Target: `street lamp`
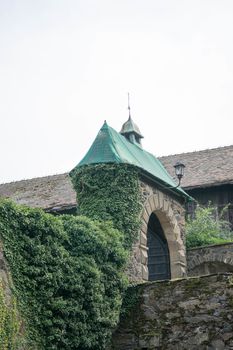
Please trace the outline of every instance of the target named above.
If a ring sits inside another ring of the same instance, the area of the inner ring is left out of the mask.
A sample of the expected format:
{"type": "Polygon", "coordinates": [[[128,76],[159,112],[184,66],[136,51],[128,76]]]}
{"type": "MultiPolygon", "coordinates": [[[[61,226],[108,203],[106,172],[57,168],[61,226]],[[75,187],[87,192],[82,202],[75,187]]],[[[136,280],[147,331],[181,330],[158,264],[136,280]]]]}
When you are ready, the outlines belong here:
{"type": "Polygon", "coordinates": [[[177,177],[179,182],[177,186],[175,187],[179,187],[181,182],[181,180],[184,175],[184,171],[185,165],[183,163],[179,162],[178,162],[174,165],[175,171],[175,173],[177,177]]]}

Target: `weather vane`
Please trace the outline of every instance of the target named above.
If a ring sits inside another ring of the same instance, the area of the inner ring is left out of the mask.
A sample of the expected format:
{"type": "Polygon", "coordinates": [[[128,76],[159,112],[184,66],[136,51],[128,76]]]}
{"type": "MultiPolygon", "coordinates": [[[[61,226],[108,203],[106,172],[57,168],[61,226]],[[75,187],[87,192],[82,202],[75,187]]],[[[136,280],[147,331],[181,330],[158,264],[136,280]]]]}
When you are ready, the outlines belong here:
{"type": "Polygon", "coordinates": [[[131,118],[130,104],[130,96],[128,91],[128,106],[129,114],[129,118],[131,118]]]}

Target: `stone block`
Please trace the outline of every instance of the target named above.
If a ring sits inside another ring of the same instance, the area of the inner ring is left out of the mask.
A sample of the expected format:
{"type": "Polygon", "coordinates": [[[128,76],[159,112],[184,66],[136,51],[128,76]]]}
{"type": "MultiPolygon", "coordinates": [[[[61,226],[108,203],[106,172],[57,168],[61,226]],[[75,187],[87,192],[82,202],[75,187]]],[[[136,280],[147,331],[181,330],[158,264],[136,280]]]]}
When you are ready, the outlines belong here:
{"type": "Polygon", "coordinates": [[[144,281],[148,281],[148,270],[147,266],[143,265],[142,266],[142,277],[144,281]]]}
{"type": "Polygon", "coordinates": [[[153,198],[154,204],[154,208],[156,211],[159,207],[159,200],[158,195],[154,195],[153,198]]]}
{"type": "Polygon", "coordinates": [[[162,192],[158,192],[158,209],[162,209],[163,207],[164,196],[162,192]]]}
{"type": "Polygon", "coordinates": [[[151,196],[148,200],[149,202],[151,211],[149,212],[151,213],[155,210],[153,197],[155,196],[151,196]]]}
{"type": "Polygon", "coordinates": [[[146,210],[144,210],[142,218],[144,221],[144,222],[148,223],[149,219],[149,216],[146,210]]]}
{"type": "Polygon", "coordinates": [[[147,250],[146,250],[142,248],[141,249],[141,262],[143,265],[147,265],[148,259],[148,255],[147,250]]]}
{"type": "Polygon", "coordinates": [[[214,340],[211,342],[212,350],[224,350],[225,348],[225,342],[224,344],[223,340],[219,339],[215,339],[217,340],[214,340]]]}
{"type": "Polygon", "coordinates": [[[146,234],[142,231],[141,230],[140,237],[140,244],[146,246],[147,244],[147,238],[146,234]]]}

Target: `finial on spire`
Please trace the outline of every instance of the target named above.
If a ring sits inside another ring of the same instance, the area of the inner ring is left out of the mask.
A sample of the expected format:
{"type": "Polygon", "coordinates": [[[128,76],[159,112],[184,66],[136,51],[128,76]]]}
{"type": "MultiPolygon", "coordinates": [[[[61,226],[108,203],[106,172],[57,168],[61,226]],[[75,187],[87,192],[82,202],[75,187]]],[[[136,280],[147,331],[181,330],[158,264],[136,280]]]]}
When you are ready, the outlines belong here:
{"type": "Polygon", "coordinates": [[[137,144],[141,146],[141,138],[143,138],[143,137],[138,127],[133,121],[131,118],[130,100],[130,96],[128,92],[128,106],[129,116],[128,120],[124,123],[121,129],[120,134],[122,134],[126,139],[132,143],[133,143],[137,144]]]}
{"type": "Polygon", "coordinates": [[[130,96],[128,91],[128,105],[129,115],[129,119],[131,119],[131,115],[130,106],[130,96]]]}

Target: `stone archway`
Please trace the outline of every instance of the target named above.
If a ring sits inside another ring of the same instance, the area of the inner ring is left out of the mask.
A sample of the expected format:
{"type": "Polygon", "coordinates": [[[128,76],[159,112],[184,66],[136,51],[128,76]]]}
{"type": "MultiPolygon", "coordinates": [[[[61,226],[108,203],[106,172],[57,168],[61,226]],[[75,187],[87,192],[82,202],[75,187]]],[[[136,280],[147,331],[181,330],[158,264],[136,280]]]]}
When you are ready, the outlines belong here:
{"type": "Polygon", "coordinates": [[[142,216],[142,224],[140,232],[140,249],[142,269],[142,274],[143,280],[148,280],[148,275],[147,260],[148,256],[147,239],[147,230],[149,219],[152,213],[156,215],[159,220],[166,238],[169,250],[170,260],[171,279],[184,277],[186,274],[186,264],[185,247],[183,241],[181,237],[181,231],[175,215],[168,197],[163,194],[162,192],[157,190],[157,192],[149,196],[146,200],[143,207],[142,216]]]}
{"type": "Polygon", "coordinates": [[[209,246],[206,247],[194,248],[188,251],[188,275],[191,276],[205,275],[209,274],[227,272],[233,272],[233,243],[222,244],[209,246]]]}

